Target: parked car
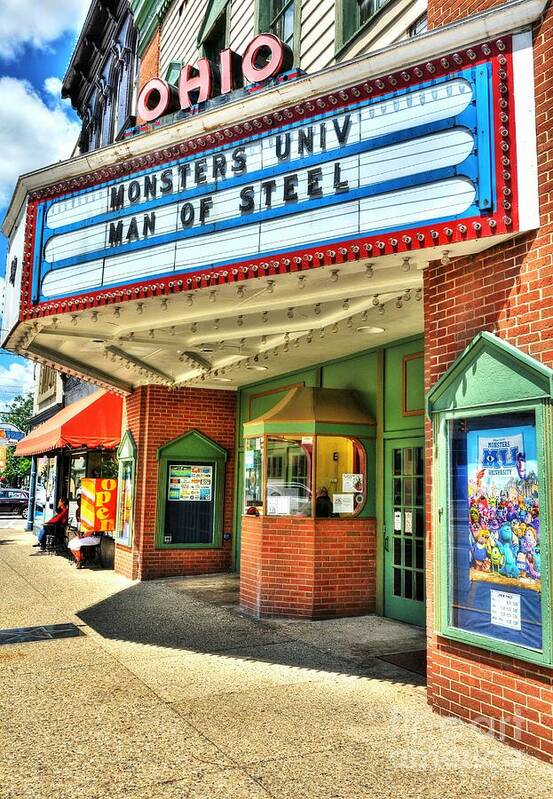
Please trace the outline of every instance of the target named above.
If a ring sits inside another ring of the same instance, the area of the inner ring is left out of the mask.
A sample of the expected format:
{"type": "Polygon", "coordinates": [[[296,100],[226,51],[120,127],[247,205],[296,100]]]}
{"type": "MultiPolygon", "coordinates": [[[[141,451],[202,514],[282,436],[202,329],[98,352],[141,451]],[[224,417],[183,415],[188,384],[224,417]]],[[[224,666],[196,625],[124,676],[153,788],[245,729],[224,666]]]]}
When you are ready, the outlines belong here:
{"type": "Polygon", "coordinates": [[[28,503],[29,497],[28,492],[21,489],[9,488],[0,489],[0,512],[9,512],[16,513],[26,520],[28,511],[28,503]]]}

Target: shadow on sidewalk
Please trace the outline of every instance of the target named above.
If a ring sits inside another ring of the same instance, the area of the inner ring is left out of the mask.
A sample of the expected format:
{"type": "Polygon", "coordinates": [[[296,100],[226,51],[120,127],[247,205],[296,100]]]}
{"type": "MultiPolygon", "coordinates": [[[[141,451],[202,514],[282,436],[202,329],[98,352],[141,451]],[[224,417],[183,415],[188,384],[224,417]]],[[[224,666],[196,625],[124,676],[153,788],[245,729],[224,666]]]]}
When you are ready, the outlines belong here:
{"type": "Polygon", "coordinates": [[[368,677],[412,685],[424,685],[424,677],[419,673],[423,662],[424,638],[422,632],[403,624],[372,616],[326,621],[287,621],[258,620],[240,612],[238,604],[238,579],[234,574],[205,578],[180,578],[138,583],[78,613],[81,620],[106,639],[182,651],[188,651],[359,677],[368,677]],[[377,637],[375,642],[370,641],[372,627],[377,637]],[[363,640],[355,641],[357,631],[363,640]]]}

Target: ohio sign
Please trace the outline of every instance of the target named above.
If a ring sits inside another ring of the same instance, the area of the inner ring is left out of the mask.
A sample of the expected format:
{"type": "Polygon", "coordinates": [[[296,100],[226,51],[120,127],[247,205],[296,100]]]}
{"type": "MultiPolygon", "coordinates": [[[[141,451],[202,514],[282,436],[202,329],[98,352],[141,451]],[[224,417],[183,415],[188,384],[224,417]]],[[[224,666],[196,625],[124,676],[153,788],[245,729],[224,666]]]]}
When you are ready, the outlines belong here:
{"type": "Polygon", "coordinates": [[[136,297],[143,286],[170,291],[258,274],[306,268],[362,257],[403,254],[494,235],[516,233],[518,222],[512,59],[509,39],[482,45],[284,109],[181,144],[173,148],[31,196],[29,216],[33,240],[23,306],[24,317],[70,309],[70,298],[100,296],[110,302],[136,297]]]}

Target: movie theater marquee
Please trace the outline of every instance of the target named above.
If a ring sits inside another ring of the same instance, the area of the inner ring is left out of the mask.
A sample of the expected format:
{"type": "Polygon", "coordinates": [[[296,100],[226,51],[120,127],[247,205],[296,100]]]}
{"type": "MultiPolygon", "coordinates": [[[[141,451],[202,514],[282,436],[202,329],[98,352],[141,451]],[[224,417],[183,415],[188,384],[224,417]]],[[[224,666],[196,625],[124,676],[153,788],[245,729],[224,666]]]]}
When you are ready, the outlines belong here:
{"type": "MultiPolygon", "coordinates": [[[[156,287],[198,284],[203,280],[275,268],[294,263],[315,266],[331,263],[339,252],[343,258],[408,252],[516,232],[518,223],[517,178],[520,174],[516,155],[513,57],[508,39],[464,51],[298,105],[250,122],[238,118],[232,128],[172,148],[175,158],[145,157],[111,173],[122,175],[111,179],[87,177],[84,186],[72,191],[62,185],[33,199],[31,220],[32,254],[29,264],[23,313],[55,312],[58,301],[104,292],[104,299],[154,280],[156,287]]],[[[143,91],[142,100],[166,110],[168,104],[152,85],[143,91]]]]}

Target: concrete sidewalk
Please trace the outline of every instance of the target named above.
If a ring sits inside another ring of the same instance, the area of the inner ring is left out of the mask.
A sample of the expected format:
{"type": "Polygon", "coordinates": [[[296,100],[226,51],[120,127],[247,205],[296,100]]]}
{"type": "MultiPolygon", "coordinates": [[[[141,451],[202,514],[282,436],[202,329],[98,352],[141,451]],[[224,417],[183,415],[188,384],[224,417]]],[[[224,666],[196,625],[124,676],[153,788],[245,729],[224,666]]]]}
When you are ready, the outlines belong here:
{"type": "Polygon", "coordinates": [[[0,530],[0,628],[73,623],[84,633],[80,637],[0,646],[0,796],[12,799],[106,797],[113,799],[242,799],[378,799],[403,797],[505,799],[553,796],[552,768],[516,751],[469,726],[438,717],[427,708],[422,677],[379,659],[378,655],[423,647],[421,631],[375,618],[309,623],[259,622],[241,615],[236,606],[235,577],[175,579],[136,584],[107,571],[76,570],[63,558],[45,556],[30,547],[31,537],[16,528],[0,530]]]}

